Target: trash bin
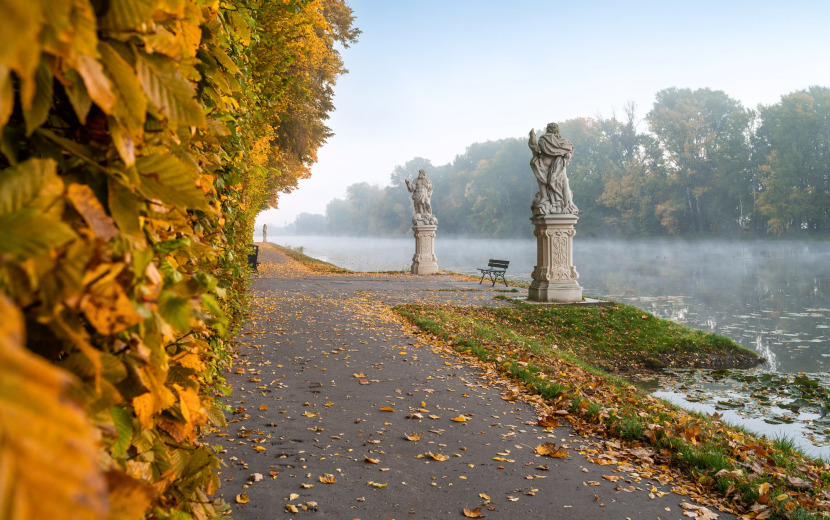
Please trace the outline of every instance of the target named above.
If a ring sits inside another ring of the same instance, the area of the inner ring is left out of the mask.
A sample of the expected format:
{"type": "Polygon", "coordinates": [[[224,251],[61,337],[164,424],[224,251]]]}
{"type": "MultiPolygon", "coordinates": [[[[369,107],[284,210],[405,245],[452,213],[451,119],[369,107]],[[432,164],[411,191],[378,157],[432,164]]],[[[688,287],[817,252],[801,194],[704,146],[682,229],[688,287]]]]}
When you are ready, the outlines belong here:
{"type": "Polygon", "coordinates": [[[250,248],[248,256],[248,266],[252,268],[254,271],[258,271],[258,258],[259,246],[254,244],[249,245],[250,248]]]}

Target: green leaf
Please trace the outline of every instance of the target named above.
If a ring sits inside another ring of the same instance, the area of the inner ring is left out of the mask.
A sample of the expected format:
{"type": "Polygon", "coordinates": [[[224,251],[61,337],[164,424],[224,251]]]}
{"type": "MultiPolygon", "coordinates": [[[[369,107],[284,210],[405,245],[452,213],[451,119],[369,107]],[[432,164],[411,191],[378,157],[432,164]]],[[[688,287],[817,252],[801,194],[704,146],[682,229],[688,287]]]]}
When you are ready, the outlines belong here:
{"type": "Polygon", "coordinates": [[[192,308],[189,300],[185,298],[180,297],[169,291],[164,291],[159,298],[158,305],[161,316],[171,325],[178,330],[185,331],[189,329],[191,314],[192,316],[192,308]]]}
{"type": "Polygon", "coordinates": [[[32,209],[25,209],[12,213],[0,215],[0,262],[11,260],[22,261],[42,254],[61,246],[77,237],[75,233],[69,226],[62,222],[53,220],[32,209]]]}
{"type": "Polygon", "coordinates": [[[46,60],[41,60],[35,74],[36,89],[33,101],[28,108],[24,107],[23,112],[26,125],[26,136],[30,135],[47,120],[52,103],[53,97],[53,76],[48,63],[46,60]]]}
{"type": "Polygon", "coordinates": [[[16,212],[26,207],[44,209],[52,205],[55,199],[60,196],[63,190],[63,183],[57,175],[57,163],[50,159],[30,159],[22,163],[5,169],[0,177],[0,215],[16,212]]]}
{"type": "Polygon", "coordinates": [[[106,71],[113,83],[113,90],[117,100],[113,110],[113,115],[133,133],[141,134],[146,117],[147,100],[142,90],[140,82],[135,70],[115,47],[104,42],[100,42],[98,48],[106,71]]]}
{"type": "Polygon", "coordinates": [[[92,100],[80,75],[73,69],[65,71],[64,75],[67,80],[71,82],[69,85],[64,85],[64,89],[71,104],[78,118],[82,125],[86,125],[86,118],[92,106],[92,100]]]}
{"type": "Polygon", "coordinates": [[[204,194],[204,192],[196,186],[197,178],[196,173],[173,155],[152,155],[138,158],[136,164],[142,180],[140,190],[148,199],[158,199],[165,203],[183,208],[208,210],[204,194]]]}
{"type": "Polygon", "coordinates": [[[132,414],[124,408],[116,406],[110,409],[115,426],[118,434],[118,438],[112,449],[112,454],[117,458],[123,458],[131,443],[132,436],[134,432],[132,418],[132,414]]]}
{"type": "Polygon", "coordinates": [[[140,216],[137,197],[133,192],[111,177],[108,183],[108,204],[112,216],[122,233],[133,238],[141,238],[140,216]]]}
{"type": "Polygon", "coordinates": [[[144,24],[152,24],[151,16],[155,2],[151,0],[119,0],[112,2],[108,2],[109,8],[104,16],[99,19],[99,25],[101,29],[113,31],[129,31],[137,28],[144,24]]]}
{"type": "Polygon", "coordinates": [[[192,84],[182,76],[175,61],[169,58],[159,55],[148,55],[141,53],[138,56],[137,71],[142,87],[148,98],[162,116],[167,118],[168,122],[174,127],[180,124],[205,128],[206,122],[202,107],[195,99],[195,90],[192,84]]]}

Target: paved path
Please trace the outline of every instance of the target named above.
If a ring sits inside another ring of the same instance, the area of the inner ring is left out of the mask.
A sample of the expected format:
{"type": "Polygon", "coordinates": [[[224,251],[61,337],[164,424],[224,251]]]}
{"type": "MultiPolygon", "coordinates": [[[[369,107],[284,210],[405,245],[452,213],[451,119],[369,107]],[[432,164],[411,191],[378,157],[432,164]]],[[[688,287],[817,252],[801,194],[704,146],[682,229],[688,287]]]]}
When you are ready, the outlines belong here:
{"type": "MultiPolygon", "coordinates": [[[[488,518],[533,519],[687,519],[680,504],[690,498],[669,492],[676,483],[649,470],[650,465],[606,459],[607,466],[590,462],[589,457],[622,449],[613,441],[581,437],[568,426],[541,428],[532,405],[502,399],[505,387],[494,382],[494,374],[469,364],[401,322],[389,309],[389,304],[419,300],[440,303],[507,305],[491,287],[449,276],[367,275],[317,275],[273,250],[262,248],[263,264],[251,290],[254,319],[245,331],[244,343],[227,378],[235,390],[227,402],[235,409],[226,433],[209,437],[210,444],[224,447],[221,493],[232,506],[234,519],[314,518],[347,519],[464,518],[464,508],[488,518]],[[536,454],[535,447],[550,441],[569,454],[557,459],[536,454]]],[[[735,518],[720,512],[720,518],[735,518]]]]}

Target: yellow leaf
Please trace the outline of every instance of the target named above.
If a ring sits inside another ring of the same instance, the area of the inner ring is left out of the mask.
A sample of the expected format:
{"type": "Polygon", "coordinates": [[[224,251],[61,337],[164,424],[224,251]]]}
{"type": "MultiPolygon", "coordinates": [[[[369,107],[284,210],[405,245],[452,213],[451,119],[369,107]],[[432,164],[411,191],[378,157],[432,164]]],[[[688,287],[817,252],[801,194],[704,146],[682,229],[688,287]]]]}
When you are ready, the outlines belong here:
{"type": "Polygon", "coordinates": [[[56,518],[70,515],[82,519],[104,518],[108,507],[107,486],[99,458],[99,434],[92,426],[81,409],[65,393],[72,380],[67,373],[25,349],[23,317],[19,310],[8,298],[0,293],[0,410],[0,491],[3,518],[56,518]]]}
{"type": "Polygon", "coordinates": [[[395,411],[394,408],[388,406],[384,406],[379,408],[380,411],[390,412],[394,412],[395,411]]]}
{"type": "Polygon", "coordinates": [[[407,440],[415,442],[420,441],[423,437],[423,432],[414,433],[414,432],[410,434],[404,434],[407,439],[407,440]]]}
{"type": "Polygon", "coordinates": [[[445,461],[449,459],[451,457],[442,454],[429,452],[429,456],[433,459],[437,461],[445,461]]]}
{"type": "Polygon", "coordinates": [[[759,495],[763,496],[768,494],[770,489],[770,484],[765,482],[766,483],[762,483],[758,488],[758,491],[759,495]]]}
{"type": "Polygon", "coordinates": [[[297,513],[299,512],[298,508],[294,505],[290,504],[286,504],[285,507],[286,511],[292,513],[297,513]]]}
{"type": "Polygon", "coordinates": [[[469,420],[469,418],[464,415],[460,415],[451,419],[453,420],[451,421],[463,423],[469,420]]]}
{"type": "Polygon", "coordinates": [[[387,485],[387,483],[377,483],[372,481],[368,481],[370,482],[367,482],[367,485],[377,488],[385,488],[387,485]]]}
{"type": "Polygon", "coordinates": [[[555,458],[562,458],[567,456],[567,451],[562,449],[558,449],[554,443],[546,442],[537,446],[536,451],[537,454],[545,456],[549,456],[555,458]]]}
{"type": "Polygon", "coordinates": [[[261,452],[266,451],[266,448],[262,446],[258,445],[256,447],[255,445],[253,449],[258,452],[261,452]]]}
{"type": "Polygon", "coordinates": [[[88,288],[88,292],[81,301],[80,307],[93,327],[99,332],[106,335],[110,335],[124,330],[143,321],[122,288],[118,283],[105,283],[97,282],[92,286],[88,288]]]}
{"type": "Polygon", "coordinates": [[[472,510],[467,507],[463,507],[463,512],[464,516],[468,518],[482,518],[483,516],[482,511],[480,506],[472,510]]]}
{"type": "Polygon", "coordinates": [[[327,484],[331,484],[336,482],[336,478],[331,474],[325,474],[320,476],[319,476],[318,480],[322,483],[327,484]]]}
{"type": "Polygon", "coordinates": [[[244,504],[249,503],[249,498],[247,494],[245,493],[241,493],[243,494],[238,494],[235,499],[237,503],[244,504]]]}
{"type": "Polygon", "coordinates": [[[376,464],[380,462],[380,459],[376,459],[365,456],[365,461],[372,464],[376,464]]]}
{"type": "Polygon", "coordinates": [[[77,70],[83,79],[90,97],[99,107],[105,114],[110,114],[116,99],[112,91],[112,87],[110,81],[107,77],[100,62],[92,56],[84,55],[80,55],[77,59],[77,70]]]}
{"type": "Polygon", "coordinates": [[[108,515],[108,520],[139,520],[144,517],[146,511],[155,497],[157,491],[152,487],[120,471],[114,470],[107,473],[107,479],[109,490],[110,509],[108,515]]]}
{"type": "Polygon", "coordinates": [[[303,416],[310,417],[316,417],[318,414],[315,412],[305,412],[304,411],[303,416]]]}

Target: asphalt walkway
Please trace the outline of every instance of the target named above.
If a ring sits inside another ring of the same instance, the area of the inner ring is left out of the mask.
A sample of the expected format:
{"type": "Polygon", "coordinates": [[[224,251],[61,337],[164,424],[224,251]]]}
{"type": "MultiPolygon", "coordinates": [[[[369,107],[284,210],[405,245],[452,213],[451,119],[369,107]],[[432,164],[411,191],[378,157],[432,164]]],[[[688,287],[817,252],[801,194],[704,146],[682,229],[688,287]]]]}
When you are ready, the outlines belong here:
{"type": "Polygon", "coordinates": [[[259,253],[264,263],[251,289],[254,319],[245,330],[242,346],[227,377],[235,392],[226,401],[233,409],[227,431],[209,436],[208,443],[222,446],[221,494],[231,505],[234,519],[314,518],[341,519],[420,519],[477,517],[523,519],[645,519],[736,518],[729,514],[701,508],[671,489],[689,489],[672,470],[655,468],[654,453],[628,449],[616,441],[581,436],[563,419],[556,428],[538,425],[539,402],[514,400],[515,391],[492,371],[468,362],[409,326],[391,311],[391,305],[409,301],[485,305],[511,305],[498,295],[522,296],[458,277],[391,274],[321,275],[310,271],[267,246],[259,253]],[[541,455],[546,449],[564,457],[541,455]]]}

